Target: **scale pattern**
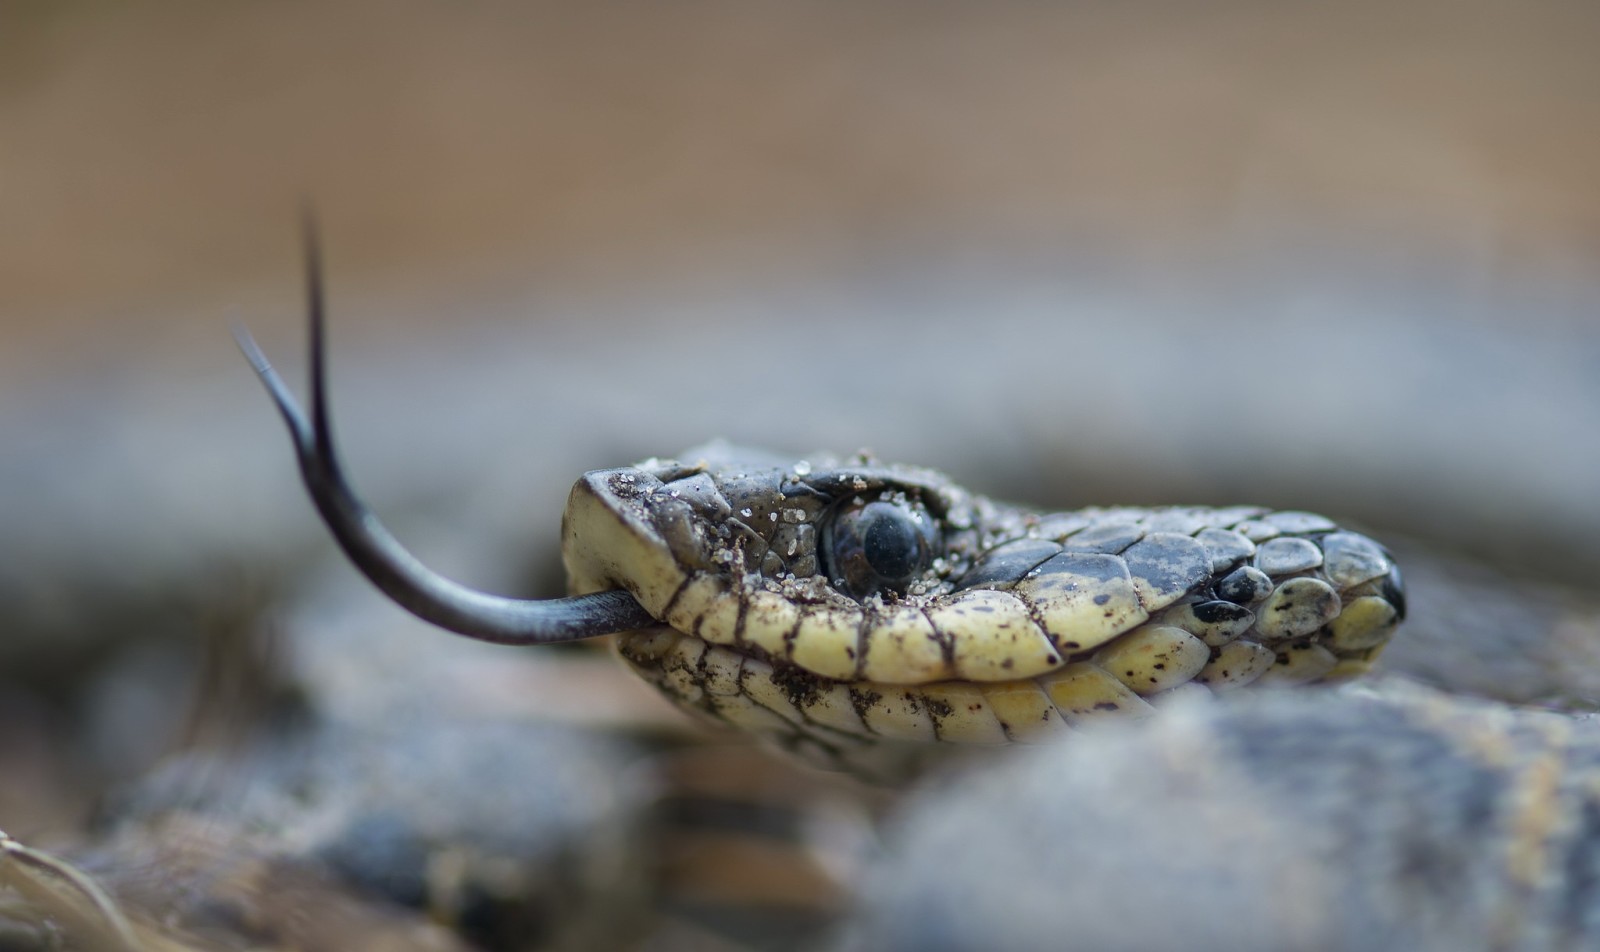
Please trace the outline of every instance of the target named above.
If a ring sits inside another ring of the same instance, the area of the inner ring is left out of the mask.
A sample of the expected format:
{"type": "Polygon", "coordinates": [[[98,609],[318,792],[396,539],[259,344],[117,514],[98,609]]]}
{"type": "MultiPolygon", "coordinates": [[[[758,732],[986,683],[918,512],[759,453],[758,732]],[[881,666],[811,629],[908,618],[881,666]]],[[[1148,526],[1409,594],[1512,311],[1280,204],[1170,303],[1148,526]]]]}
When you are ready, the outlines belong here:
{"type": "Polygon", "coordinates": [[[664,625],[620,636],[620,653],[637,671],[679,705],[770,738],[812,760],[878,779],[893,779],[922,761],[929,742],[990,746],[1048,741],[1091,719],[1147,715],[1164,700],[1188,693],[1344,679],[1366,671],[1405,614],[1399,571],[1383,547],[1318,515],[1247,507],[1094,508],[1046,515],[970,494],[937,473],[862,459],[793,463],[715,446],[685,459],[589,473],[574,487],[564,522],[564,556],[575,593],[625,587],[664,625]],[[831,569],[828,540],[841,513],[883,500],[936,524],[938,545],[923,571],[900,590],[858,596],[831,569]]]}

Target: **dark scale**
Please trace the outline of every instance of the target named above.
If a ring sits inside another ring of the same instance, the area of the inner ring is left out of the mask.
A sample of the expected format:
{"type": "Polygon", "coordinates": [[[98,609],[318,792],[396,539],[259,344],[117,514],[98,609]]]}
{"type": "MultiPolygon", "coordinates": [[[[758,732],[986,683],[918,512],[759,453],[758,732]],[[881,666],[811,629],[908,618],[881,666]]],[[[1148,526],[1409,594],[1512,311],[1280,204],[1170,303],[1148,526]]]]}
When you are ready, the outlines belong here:
{"type": "Polygon", "coordinates": [[[1249,566],[1237,569],[1216,583],[1216,593],[1220,599],[1240,605],[1248,605],[1266,598],[1273,590],[1273,582],[1262,570],[1249,566]]]}

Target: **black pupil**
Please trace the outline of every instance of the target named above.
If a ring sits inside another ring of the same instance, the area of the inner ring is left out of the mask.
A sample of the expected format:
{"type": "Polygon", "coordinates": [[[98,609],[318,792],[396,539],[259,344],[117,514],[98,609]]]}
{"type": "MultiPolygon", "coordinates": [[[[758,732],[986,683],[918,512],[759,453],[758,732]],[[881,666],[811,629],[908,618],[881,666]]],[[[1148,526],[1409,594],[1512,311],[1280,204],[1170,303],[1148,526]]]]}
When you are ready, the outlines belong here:
{"type": "Polygon", "coordinates": [[[859,598],[885,592],[904,592],[906,588],[929,568],[933,553],[939,544],[936,526],[920,507],[896,499],[853,503],[836,514],[824,529],[828,572],[843,592],[859,598]]]}
{"type": "Polygon", "coordinates": [[[896,584],[907,581],[923,569],[922,531],[908,511],[887,502],[870,502],[854,515],[851,531],[859,547],[859,557],[879,580],[896,584]]]}
{"type": "Polygon", "coordinates": [[[907,580],[922,568],[919,533],[910,516],[898,508],[884,503],[873,503],[864,508],[861,514],[859,531],[864,558],[873,571],[885,581],[898,582],[907,580]]]}

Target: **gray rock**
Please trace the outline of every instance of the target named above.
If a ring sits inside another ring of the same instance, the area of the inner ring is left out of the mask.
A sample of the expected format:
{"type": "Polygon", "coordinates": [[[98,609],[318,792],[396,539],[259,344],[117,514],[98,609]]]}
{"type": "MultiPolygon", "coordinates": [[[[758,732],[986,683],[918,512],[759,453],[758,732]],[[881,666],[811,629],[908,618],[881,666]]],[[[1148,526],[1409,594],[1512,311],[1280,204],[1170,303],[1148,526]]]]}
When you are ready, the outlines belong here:
{"type": "Polygon", "coordinates": [[[1600,937],[1600,726],[1593,719],[1506,709],[1405,687],[1237,699],[1239,703],[1175,706],[1145,724],[1088,731],[1071,742],[926,790],[900,814],[885,857],[865,878],[843,948],[853,950],[1095,949],[1101,952],[1396,949],[1433,950],[1593,948],[1600,937]]]}

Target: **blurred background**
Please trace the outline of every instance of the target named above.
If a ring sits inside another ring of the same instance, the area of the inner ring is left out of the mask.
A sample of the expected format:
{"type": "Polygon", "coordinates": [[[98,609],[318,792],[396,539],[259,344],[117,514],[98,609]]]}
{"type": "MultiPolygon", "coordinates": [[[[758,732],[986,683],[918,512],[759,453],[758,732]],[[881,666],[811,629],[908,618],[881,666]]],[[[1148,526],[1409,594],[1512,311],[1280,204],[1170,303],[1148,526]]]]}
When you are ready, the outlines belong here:
{"type": "Polygon", "coordinates": [[[555,545],[565,490],[582,471],[675,452],[716,435],[796,452],[858,450],[945,469],[976,490],[1043,506],[1107,502],[1256,502],[1328,512],[1484,559],[1513,574],[1593,587],[1600,547],[1600,6],[1576,0],[1305,4],[820,2],[540,3],[325,2],[239,3],[5,0],[0,23],[0,827],[44,837],[77,829],[103,788],[183,744],[209,646],[238,632],[280,631],[309,690],[405,689],[414,656],[344,670],[325,651],[340,625],[423,646],[437,643],[343,568],[304,500],[281,427],[227,334],[226,318],[242,317],[297,387],[304,367],[298,208],[314,203],[327,250],[336,411],[354,476],[376,508],[432,566],[485,588],[526,593],[560,589],[555,545]]]}

